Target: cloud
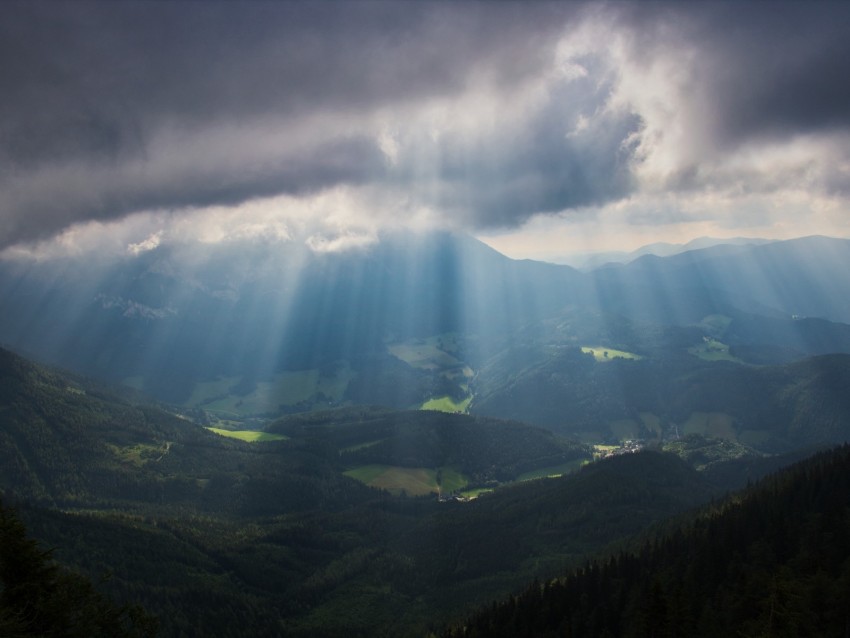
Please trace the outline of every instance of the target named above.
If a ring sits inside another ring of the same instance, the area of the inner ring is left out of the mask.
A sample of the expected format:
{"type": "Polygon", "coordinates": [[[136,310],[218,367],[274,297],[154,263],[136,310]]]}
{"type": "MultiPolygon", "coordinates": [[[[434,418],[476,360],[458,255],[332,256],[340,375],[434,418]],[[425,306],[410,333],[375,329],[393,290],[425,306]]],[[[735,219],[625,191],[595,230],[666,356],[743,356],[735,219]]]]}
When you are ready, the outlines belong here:
{"type": "Polygon", "coordinates": [[[175,242],[190,224],[221,240],[227,233],[309,239],[318,247],[343,246],[374,236],[378,226],[416,222],[487,232],[518,227],[542,215],[601,220],[600,211],[635,207],[619,218],[645,227],[693,218],[693,201],[762,202],[766,208],[808,192],[812,202],[846,198],[850,192],[850,94],[842,62],[850,57],[850,9],[839,3],[615,3],[301,3],[21,2],[0,5],[0,131],[0,248],[55,239],[66,247],[91,245],[81,234],[116,235],[112,245],[144,247],[151,236],[175,242]],[[640,203],[665,200],[664,207],[640,203]]]}
{"type": "MultiPolygon", "coordinates": [[[[637,146],[635,172],[648,188],[673,189],[738,188],[745,180],[751,189],[777,190],[774,167],[764,160],[780,158],[779,148],[798,159],[793,176],[787,161],[781,161],[784,183],[796,184],[800,179],[809,180],[812,188],[824,188],[831,169],[826,157],[836,156],[835,135],[845,137],[850,127],[850,95],[839,60],[850,57],[848,30],[850,7],[836,3],[694,3],[695,7],[667,6],[660,15],[658,5],[625,7],[614,19],[610,32],[622,34],[612,56],[620,77],[613,102],[638,114],[644,126],[635,139],[637,146]],[[804,157],[799,152],[803,141],[810,152],[804,157]],[[811,182],[814,170],[821,183],[811,182]]],[[[847,156],[847,145],[838,154],[847,156]]]]}
{"type": "Polygon", "coordinates": [[[131,243],[127,246],[127,252],[133,255],[137,255],[157,248],[161,244],[163,232],[159,231],[160,232],[153,233],[141,242],[131,243]]]}

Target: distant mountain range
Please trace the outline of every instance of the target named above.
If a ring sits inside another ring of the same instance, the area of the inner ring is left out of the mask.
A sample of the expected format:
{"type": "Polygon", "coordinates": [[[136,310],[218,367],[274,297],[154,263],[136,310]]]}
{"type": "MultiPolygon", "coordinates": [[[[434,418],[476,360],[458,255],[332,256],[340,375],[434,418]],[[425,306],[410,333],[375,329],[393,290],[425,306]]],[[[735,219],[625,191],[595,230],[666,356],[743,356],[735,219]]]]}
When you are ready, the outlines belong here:
{"type": "Polygon", "coordinates": [[[30,356],[109,381],[127,383],[165,401],[241,414],[275,414],[342,405],[378,403],[400,408],[418,407],[432,400],[475,412],[475,384],[487,381],[480,372],[500,366],[521,374],[523,358],[558,348],[605,346],[651,358],[685,352],[715,339],[728,359],[752,363],[782,363],[813,355],[850,351],[850,240],[815,237],[772,243],[712,246],[665,257],[646,255],[626,264],[607,265],[585,274],[569,267],[507,258],[468,236],[436,233],[389,235],[372,248],[320,255],[293,243],[226,244],[215,247],[165,246],[121,260],[74,259],[31,263],[8,261],[0,264],[0,299],[6,311],[0,315],[0,342],[30,356]]]}
{"type": "MultiPolygon", "coordinates": [[[[68,373],[0,348],[0,499],[20,504],[20,517],[61,561],[91,578],[108,570],[114,577],[100,586],[119,600],[140,603],[161,620],[164,635],[422,636],[532,581],[565,575],[601,551],[617,552],[635,535],[698,506],[795,459],[850,438],[850,241],[818,237],[754,245],[713,246],[664,257],[649,255],[583,273],[570,267],[509,259],[469,237],[449,234],[401,235],[364,250],[322,255],[288,243],[162,247],[128,259],[0,264],[0,340],[37,359],[73,369],[68,373]]],[[[536,590],[474,618],[483,627],[505,616],[519,632],[551,618],[559,632],[568,613],[580,633],[652,626],[640,610],[653,610],[666,628],[703,626],[718,608],[756,630],[770,620],[771,601],[829,633],[847,620],[810,614],[795,595],[814,601],[821,590],[839,601],[846,579],[846,548],[832,540],[846,537],[846,503],[823,496],[846,474],[821,461],[777,481],[746,504],[758,534],[731,553],[698,521],[717,520],[719,539],[743,538],[735,527],[710,512],[665,541],[670,560],[654,549],[598,568],[629,588],[611,607],[608,624],[558,598],[540,615],[536,590]],[[686,595],[707,582],[756,599],[761,610],[748,615],[716,598],[706,611],[686,595]],[[755,578],[726,580],[709,568],[746,565],[755,578]],[[807,545],[784,556],[784,529],[807,545]],[[681,579],[695,555],[710,572],[681,579]],[[825,548],[832,563],[812,563],[807,546],[825,548]],[[536,621],[511,616],[519,600],[536,621]],[[780,527],[799,512],[803,525],[780,527]]],[[[593,578],[581,575],[558,583],[597,597],[593,578]]],[[[835,467],[846,467],[846,451],[835,454],[835,467]]]]}
{"type": "Polygon", "coordinates": [[[723,238],[699,237],[682,244],[663,242],[658,242],[646,245],[632,251],[602,251],[583,253],[565,256],[557,261],[584,271],[588,271],[608,264],[617,263],[625,264],[646,255],[654,255],[660,257],[667,257],[692,250],[696,250],[721,245],[758,245],[777,241],[757,238],[723,238]]]}

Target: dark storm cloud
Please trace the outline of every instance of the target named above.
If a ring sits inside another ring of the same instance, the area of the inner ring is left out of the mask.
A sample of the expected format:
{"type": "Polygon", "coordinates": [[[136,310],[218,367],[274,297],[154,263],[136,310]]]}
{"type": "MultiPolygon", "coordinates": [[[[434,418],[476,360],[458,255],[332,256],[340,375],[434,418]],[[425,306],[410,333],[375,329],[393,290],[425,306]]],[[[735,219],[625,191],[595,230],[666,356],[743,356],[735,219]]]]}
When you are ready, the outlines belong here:
{"type": "Polygon", "coordinates": [[[637,4],[618,7],[622,24],[634,34],[634,56],[650,55],[661,46],[670,46],[673,50],[691,47],[696,50],[692,74],[693,99],[703,103],[711,121],[705,121],[719,146],[733,146],[754,138],[781,138],[792,135],[850,128],[850,84],[847,79],[850,56],[850,2],[763,2],[695,3],[685,5],[637,4]]]}
{"type": "Polygon", "coordinates": [[[315,111],[371,108],[399,100],[412,101],[462,89],[472,66],[485,64],[509,81],[513,75],[524,73],[540,54],[538,48],[522,41],[530,31],[543,41],[556,29],[546,23],[545,14],[524,16],[519,7],[505,6],[490,10],[472,5],[449,12],[447,6],[409,3],[400,8],[386,3],[234,3],[219,2],[73,3],[4,4],[0,24],[0,86],[4,119],[3,148],[9,159],[26,163],[76,152],[108,157],[122,147],[141,152],[145,135],[165,118],[196,125],[271,114],[296,115],[315,111]]]}
{"type": "Polygon", "coordinates": [[[784,136],[789,134],[817,132],[850,126],[850,85],[847,81],[848,65],[850,58],[850,7],[846,3],[822,5],[817,3],[807,8],[801,3],[783,5],[765,15],[746,15],[747,29],[719,30],[720,36],[715,42],[717,57],[713,68],[714,87],[723,97],[718,101],[720,125],[730,139],[738,135],[784,136]]]}
{"type": "Polygon", "coordinates": [[[438,200],[444,209],[463,211],[478,228],[516,226],[537,213],[548,213],[606,203],[628,194],[633,187],[629,167],[633,150],[625,141],[640,128],[640,120],[630,113],[594,114],[607,100],[611,84],[598,81],[598,75],[591,70],[586,77],[557,84],[550,88],[546,101],[538,110],[527,113],[524,127],[501,134],[497,133],[475,143],[449,141],[442,150],[441,181],[454,186],[438,200]],[[593,123],[583,130],[572,130],[581,116],[593,123]]]}
{"type": "MultiPolygon", "coordinates": [[[[36,209],[39,215],[0,215],[0,237],[19,238],[39,238],[82,220],[109,220],[139,210],[231,205],[262,197],[285,193],[296,195],[313,192],[327,185],[340,183],[357,184],[374,178],[384,168],[384,157],[372,140],[354,138],[336,140],[315,147],[295,158],[283,157],[258,167],[235,166],[231,171],[218,166],[206,167],[200,159],[196,167],[171,174],[148,174],[144,167],[105,172],[94,179],[87,171],[81,176],[73,171],[70,176],[63,173],[37,183],[18,199],[21,210],[36,209]]],[[[6,202],[16,203],[16,192],[6,194],[6,202]]]]}
{"type": "MultiPolygon", "coordinates": [[[[53,233],[79,219],[116,217],[149,207],[227,203],[275,193],[297,193],[358,181],[382,173],[376,146],[364,137],[357,141],[360,159],[353,157],[351,143],[318,135],[314,143],[298,142],[307,152],[301,164],[284,146],[280,163],[269,150],[246,170],[226,158],[235,149],[249,155],[254,139],[243,139],[244,149],[222,148],[197,159],[199,166],[186,174],[164,175],[156,166],[169,160],[153,144],[164,128],[202,137],[209,132],[268,120],[271,127],[292,125],[298,135],[299,119],[325,114],[338,120],[393,105],[461,91],[470,72],[480,65],[508,84],[538,62],[539,44],[554,35],[555,25],[547,19],[548,10],[528,13],[518,6],[495,7],[373,3],[187,3],[8,3],[0,7],[0,140],[0,187],[7,186],[3,199],[2,245],[53,233]],[[90,191],[55,179],[55,172],[90,171],[90,191]],[[43,173],[42,182],[23,186],[16,180],[35,181],[43,173]],[[527,41],[529,31],[539,38],[531,47],[527,41]]],[[[357,137],[357,130],[339,134],[357,137]]]]}
{"type": "MultiPolygon", "coordinates": [[[[683,142],[698,145],[679,169],[681,188],[700,189],[706,184],[700,162],[748,143],[850,129],[850,98],[845,67],[850,55],[850,8],[838,3],[550,3],[459,3],[211,2],[33,2],[0,4],[0,247],[57,233],[77,221],[118,219],[134,211],[233,204],[263,196],[310,193],[345,184],[416,193],[422,204],[477,228],[518,225],[533,215],[604,204],[633,194],[640,186],[633,167],[654,149],[649,118],[637,105],[607,109],[625,73],[683,54],[687,84],[669,108],[692,112],[683,122],[697,133],[683,142]],[[400,126],[417,127],[416,111],[437,100],[451,101],[486,85],[489,99],[503,101],[506,112],[535,81],[544,96],[525,111],[491,127],[448,124],[436,142],[419,131],[401,131],[397,162],[380,150],[378,121],[387,114],[400,126]],[[602,35],[578,58],[586,76],[552,76],[558,40],[596,18],[608,26],[611,41],[626,39],[627,60],[610,51],[602,35]],[[423,190],[415,155],[421,150],[403,145],[418,136],[435,159],[427,177],[435,183],[423,190]],[[626,61],[632,70],[611,68],[626,61]]],[[[834,192],[847,192],[846,176],[839,171],[823,179],[834,192]]]]}

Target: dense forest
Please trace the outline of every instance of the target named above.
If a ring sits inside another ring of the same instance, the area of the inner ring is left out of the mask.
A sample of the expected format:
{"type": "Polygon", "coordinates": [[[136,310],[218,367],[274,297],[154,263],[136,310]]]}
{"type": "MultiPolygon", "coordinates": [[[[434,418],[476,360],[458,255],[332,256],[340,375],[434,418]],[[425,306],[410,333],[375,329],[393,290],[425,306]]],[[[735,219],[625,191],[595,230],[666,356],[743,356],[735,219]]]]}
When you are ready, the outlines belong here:
{"type": "Polygon", "coordinates": [[[269,427],[286,439],[253,444],[219,436],[186,419],[81,378],[33,364],[9,352],[0,352],[3,395],[0,409],[3,497],[14,503],[33,536],[54,549],[53,558],[96,583],[97,590],[123,603],[139,603],[158,618],[163,636],[235,636],[274,635],[330,636],[419,635],[427,627],[435,628],[491,598],[508,593],[541,574],[555,576],[601,548],[624,540],[651,524],[699,504],[729,488],[672,454],[645,452],[588,464],[573,475],[505,485],[468,503],[438,502],[435,495],[412,498],[373,489],[344,474],[354,464],[384,462],[403,468],[412,465],[451,467],[475,480],[498,484],[530,468],[588,460],[588,449],[532,426],[464,415],[357,408],[285,417],[269,427]]]}
{"type": "Polygon", "coordinates": [[[821,454],[770,477],[751,488],[699,512],[686,523],[653,538],[635,551],[625,551],[590,563],[565,577],[533,584],[522,593],[484,609],[441,635],[447,638],[542,636],[629,636],[640,637],[737,635],[746,636],[843,636],[850,632],[850,613],[846,604],[850,597],[850,446],[821,454]]]}
{"type": "Polygon", "coordinates": [[[158,627],[156,619],[147,614],[138,606],[118,605],[98,592],[86,578],[59,565],[52,558],[50,550],[43,549],[29,534],[17,514],[0,502],[0,635],[9,638],[147,638],[155,636],[158,627]]]}
{"type": "MultiPolygon", "coordinates": [[[[488,417],[358,406],[284,416],[263,426],[273,441],[248,443],[209,432],[205,413],[153,405],[141,395],[33,363],[0,349],[0,474],[4,502],[17,504],[20,518],[60,563],[93,585],[92,592],[123,604],[140,604],[156,618],[163,636],[420,636],[540,578],[542,592],[560,592],[570,580],[551,581],[603,551],[616,558],[584,570],[632,569],[637,561],[660,561],[673,540],[657,540],[664,549],[617,555],[636,534],[746,484],[800,456],[818,442],[841,437],[847,357],[834,355],[763,368],[668,359],[667,368],[655,359],[595,363],[590,356],[568,348],[538,369],[532,361],[513,381],[531,380],[544,371],[552,379],[560,360],[569,364],[561,373],[592,388],[616,381],[624,397],[661,398],[657,371],[680,391],[665,400],[686,405],[706,396],[738,414],[748,414],[773,428],[771,441],[797,442],[788,455],[770,455],[739,442],[692,434],[655,444],[655,448],[591,463],[592,448],[535,426],[488,417]],[[440,502],[432,492],[418,497],[371,488],[362,480],[363,468],[387,468],[401,476],[423,474],[468,487],[495,489],[470,502],[440,502]],[[771,411],[735,392],[743,385],[777,403],[771,411]],[[521,476],[545,476],[554,469],[564,477],[519,481],[521,476]]],[[[622,596],[624,625],[604,624],[615,635],[641,625],[627,616],[642,607],[645,591],[622,596]]],[[[656,595],[668,615],[685,584],[660,582],[656,595]]],[[[664,621],[671,631],[705,612],[700,608],[664,621]]],[[[578,401],[563,412],[611,409],[578,401]]],[[[612,571],[613,584],[626,576],[612,571]]]]}

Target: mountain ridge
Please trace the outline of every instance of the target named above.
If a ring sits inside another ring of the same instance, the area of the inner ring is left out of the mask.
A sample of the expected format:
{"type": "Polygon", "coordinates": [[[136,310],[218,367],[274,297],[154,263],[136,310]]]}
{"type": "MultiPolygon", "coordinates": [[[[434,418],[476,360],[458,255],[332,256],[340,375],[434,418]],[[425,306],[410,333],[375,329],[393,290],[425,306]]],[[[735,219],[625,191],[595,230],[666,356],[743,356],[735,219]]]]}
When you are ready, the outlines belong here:
{"type": "MultiPolygon", "coordinates": [[[[716,246],[665,258],[645,257],[630,264],[583,273],[568,267],[525,260],[511,260],[469,236],[441,233],[421,236],[401,233],[373,246],[338,254],[314,254],[305,246],[239,243],[203,249],[165,245],[121,262],[108,274],[99,266],[71,261],[35,264],[0,263],[0,301],[17,312],[0,315],[0,340],[40,359],[104,379],[126,382],[166,401],[202,408],[230,395],[225,410],[251,405],[258,414],[277,414],[336,405],[382,403],[397,408],[414,408],[445,396],[460,404],[470,395],[464,363],[472,374],[530,330],[535,330],[577,308],[598,316],[654,324],[657,329],[695,331],[694,344],[704,337],[715,338],[753,361],[780,362],[815,354],[847,351],[850,344],[845,321],[850,321],[850,282],[832,275],[850,265],[850,240],[815,237],[752,246],[716,246]],[[449,369],[450,358],[462,367],[449,369]]],[[[575,325],[574,339],[593,326],[575,325]]],[[[620,349],[639,348],[639,344],[625,342],[620,349]]]]}

